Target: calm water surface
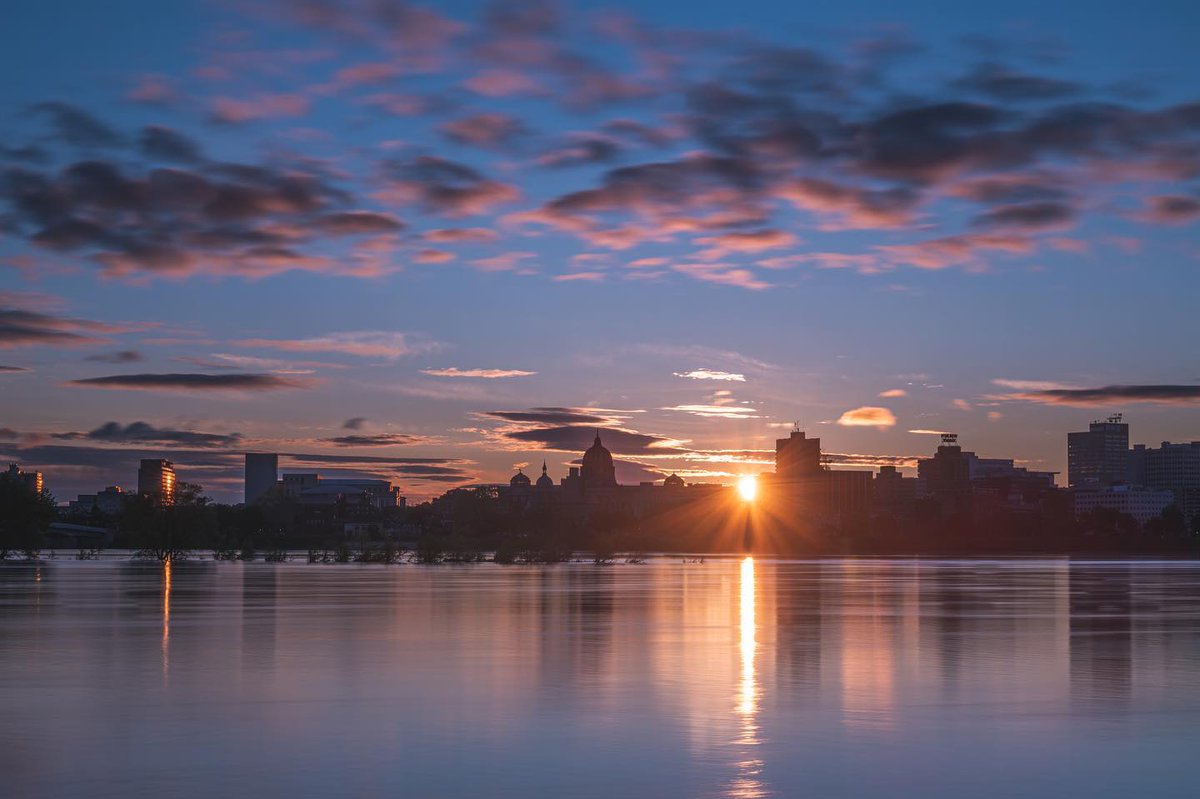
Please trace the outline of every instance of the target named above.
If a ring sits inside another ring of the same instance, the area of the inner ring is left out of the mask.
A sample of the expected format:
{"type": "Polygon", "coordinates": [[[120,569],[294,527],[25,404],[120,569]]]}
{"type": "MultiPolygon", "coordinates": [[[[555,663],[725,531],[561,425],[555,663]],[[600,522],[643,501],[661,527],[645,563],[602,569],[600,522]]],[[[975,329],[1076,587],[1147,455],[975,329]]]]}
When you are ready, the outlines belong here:
{"type": "Polygon", "coordinates": [[[185,562],[168,569],[147,563],[60,561],[0,564],[0,794],[6,797],[142,796],[559,797],[1200,796],[1200,565],[1183,563],[788,561],[719,559],[696,565],[664,558],[643,565],[526,567],[317,566],[185,562]]]}

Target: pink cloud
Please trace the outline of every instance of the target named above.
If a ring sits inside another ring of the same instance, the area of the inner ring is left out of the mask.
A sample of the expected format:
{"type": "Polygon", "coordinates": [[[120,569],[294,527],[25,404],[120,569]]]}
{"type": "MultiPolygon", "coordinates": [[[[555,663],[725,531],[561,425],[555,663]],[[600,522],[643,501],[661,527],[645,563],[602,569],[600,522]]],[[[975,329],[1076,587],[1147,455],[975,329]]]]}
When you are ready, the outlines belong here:
{"type": "Polygon", "coordinates": [[[867,427],[873,427],[884,430],[896,425],[896,419],[893,413],[887,408],[875,406],[863,406],[845,411],[837,421],[837,425],[852,427],[862,426],[867,427]]]}
{"type": "Polygon", "coordinates": [[[497,68],[485,70],[464,81],[463,85],[478,94],[490,97],[504,97],[521,94],[536,94],[543,91],[543,87],[531,77],[525,73],[517,70],[497,68]]]}
{"type": "Polygon", "coordinates": [[[220,97],[213,100],[211,110],[213,118],[220,122],[233,124],[272,118],[303,116],[308,113],[311,104],[308,98],[301,94],[284,94],[260,95],[248,100],[226,97],[220,97]]]}

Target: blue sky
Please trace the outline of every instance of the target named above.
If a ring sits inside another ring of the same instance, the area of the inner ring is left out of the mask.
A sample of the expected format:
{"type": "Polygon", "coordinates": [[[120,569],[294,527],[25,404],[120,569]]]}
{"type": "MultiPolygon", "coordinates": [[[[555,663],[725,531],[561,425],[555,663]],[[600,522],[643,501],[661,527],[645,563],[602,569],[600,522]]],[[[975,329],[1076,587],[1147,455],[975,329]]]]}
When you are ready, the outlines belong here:
{"type": "Polygon", "coordinates": [[[548,464],[559,477],[592,427],[605,427],[627,482],[677,471],[692,480],[723,480],[765,468],[774,439],[796,420],[844,465],[910,464],[936,444],[927,431],[954,431],[979,454],[1063,470],[1066,432],[1114,411],[1126,412],[1138,442],[1199,438],[1200,362],[1196,354],[1200,200],[1200,58],[1189,38],[1199,12],[1186,3],[1115,4],[779,3],[532,4],[307,2],[44,4],[17,9],[2,36],[0,109],[0,455],[43,470],[60,500],[111,483],[132,483],[135,458],[162,453],[222,500],[241,493],[236,454],[249,449],[285,452],[284,467],[390,475],[415,499],[467,481],[504,479],[517,464],[548,464]]]}

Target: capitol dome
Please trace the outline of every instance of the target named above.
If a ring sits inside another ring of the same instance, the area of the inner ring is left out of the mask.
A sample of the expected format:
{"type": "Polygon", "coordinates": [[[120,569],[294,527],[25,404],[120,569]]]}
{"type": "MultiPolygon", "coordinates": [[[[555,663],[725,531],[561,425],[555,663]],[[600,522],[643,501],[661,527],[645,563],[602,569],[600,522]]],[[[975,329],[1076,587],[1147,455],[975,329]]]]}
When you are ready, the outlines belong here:
{"type": "Polygon", "coordinates": [[[523,471],[519,469],[517,474],[514,475],[510,480],[510,486],[515,488],[518,487],[527,487],[531,485],[531,481],[529,477],[523,473],[523,471]]]}
{"type": "Polygon", "coordinates": [[[581,476],[585,491],[591,489],[615,487],[617,483],[615,477],[615,468],[612,456],[609,450],[603,446],[598,431],[593,444],[584,454],[582,460],[581,476]]]}
{"type": "Polygon", "coordinates": [[[536,480],[536,485],[538,489],[552,488],[554,485],[553,479],[548,476],[546,464],[544,460],[541,476],[536,480]]]}

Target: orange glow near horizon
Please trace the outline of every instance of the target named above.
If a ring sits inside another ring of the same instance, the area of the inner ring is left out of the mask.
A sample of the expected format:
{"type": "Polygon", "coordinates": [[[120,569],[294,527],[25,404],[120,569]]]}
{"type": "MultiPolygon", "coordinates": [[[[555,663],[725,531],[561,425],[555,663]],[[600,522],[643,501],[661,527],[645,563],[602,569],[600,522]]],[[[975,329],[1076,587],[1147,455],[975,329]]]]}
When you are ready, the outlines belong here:
{"type": "Polygon", "coordinates": [[[741,499],[746,502],[753,502],[757,495],[758,489],[756,476],[752,475],[745,475],[738,480],[737,486],[737,490],[741,499]]]}

